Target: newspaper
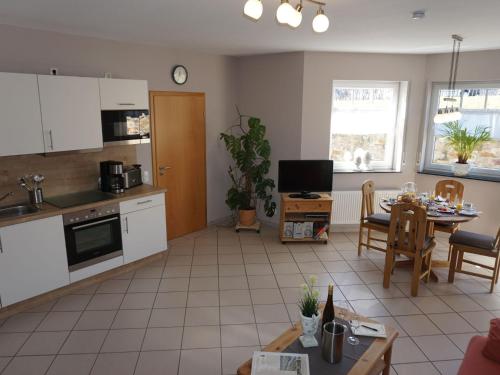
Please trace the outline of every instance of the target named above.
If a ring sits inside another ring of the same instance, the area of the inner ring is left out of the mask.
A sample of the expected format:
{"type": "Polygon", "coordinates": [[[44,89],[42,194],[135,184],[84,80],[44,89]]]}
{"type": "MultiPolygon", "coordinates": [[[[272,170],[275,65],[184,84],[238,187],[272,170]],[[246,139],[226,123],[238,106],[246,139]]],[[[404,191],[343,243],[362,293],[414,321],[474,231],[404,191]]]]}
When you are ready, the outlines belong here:
{"type": "Polygon", "coordinates": [[[251,375],[309,375],[309,360],[307,354],[283,353],[259,352],[258,351],[253,354],[251,375]]]}

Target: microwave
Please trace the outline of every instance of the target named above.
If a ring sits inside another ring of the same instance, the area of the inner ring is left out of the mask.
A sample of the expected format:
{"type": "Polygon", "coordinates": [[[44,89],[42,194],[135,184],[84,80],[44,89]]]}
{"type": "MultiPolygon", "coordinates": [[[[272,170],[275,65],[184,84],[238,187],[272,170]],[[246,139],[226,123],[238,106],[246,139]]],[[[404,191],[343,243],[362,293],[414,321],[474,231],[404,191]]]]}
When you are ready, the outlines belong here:
{"type": "Polygon", "coordinates": [[[112,145],[135,144],[150,143],[150,117],[149,110],[107,110],[101,111],[102,127],[102,132],[104,145],[112,145]]]}

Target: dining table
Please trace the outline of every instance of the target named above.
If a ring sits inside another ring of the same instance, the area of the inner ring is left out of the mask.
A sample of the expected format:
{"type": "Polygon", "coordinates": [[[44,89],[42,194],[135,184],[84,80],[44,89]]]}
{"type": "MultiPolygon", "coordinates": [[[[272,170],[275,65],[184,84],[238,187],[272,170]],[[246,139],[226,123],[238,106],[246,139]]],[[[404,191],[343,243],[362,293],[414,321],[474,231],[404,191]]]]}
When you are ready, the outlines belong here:
{"type": "MultiPolygon", "coordinates": [[[[480,216],[480,212],[475,212],[475,214],[467,215],[456,213],[453,209],[453,212],[441,212],[437,210],[427,210],[427,236],[434,237],[434,226],[439,223],[446,224],[460,224],[469,222],[476,219],[480,216]]],[[[430,278],[434,281],[438,281],[438,277],[432,270],[432,268],[449,268],[450,262],[449,260],[436,260],[431,261],[431,273],[430,278]]],[[[384,212],[390,213],[393,204],[390,200],[384,199],[380,199],[380,207],[384,212]]],[[[401,261],[396,263],[396,266],[405,266],[413,264],[412,259],[407,261],[401,261]]],[[[445,202],[436,202],[438,206],[446,207],[445,202]]]]}

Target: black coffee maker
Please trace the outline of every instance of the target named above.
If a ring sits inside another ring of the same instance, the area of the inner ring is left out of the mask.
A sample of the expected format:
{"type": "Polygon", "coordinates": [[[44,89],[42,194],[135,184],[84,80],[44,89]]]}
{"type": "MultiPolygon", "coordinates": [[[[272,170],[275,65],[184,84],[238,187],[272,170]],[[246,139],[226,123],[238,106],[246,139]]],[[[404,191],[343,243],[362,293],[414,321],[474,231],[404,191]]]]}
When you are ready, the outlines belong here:
{"type": "Polygon", "coordinates": [[[109,160],[100,162],[101,188],[102,192],[110,192],[116,194],[124,193],[123,163],[124,162],[118,161],[109,160]]]}

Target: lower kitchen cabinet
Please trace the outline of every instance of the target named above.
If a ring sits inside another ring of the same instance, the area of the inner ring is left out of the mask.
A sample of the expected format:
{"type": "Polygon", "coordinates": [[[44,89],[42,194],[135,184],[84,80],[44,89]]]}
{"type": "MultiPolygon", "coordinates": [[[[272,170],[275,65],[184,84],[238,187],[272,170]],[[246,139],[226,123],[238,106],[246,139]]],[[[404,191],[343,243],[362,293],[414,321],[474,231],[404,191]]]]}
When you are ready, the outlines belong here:
{"type": "Polygon", "coordinates": [[[124,263],[129,263],[154,254],[167,249],[167,239],[166,226],[165,205],[160,205],[126,213],[121,212],[122,228],[122,236],[124,259],[124,263]]]}
{"type": "Polygon", "coordinates": [[[63,224],[61,215],[42,219],[0,228],[0,294],[2,307],[33,297],[69,284],[69,275],[65,245],[63,224]]]}

